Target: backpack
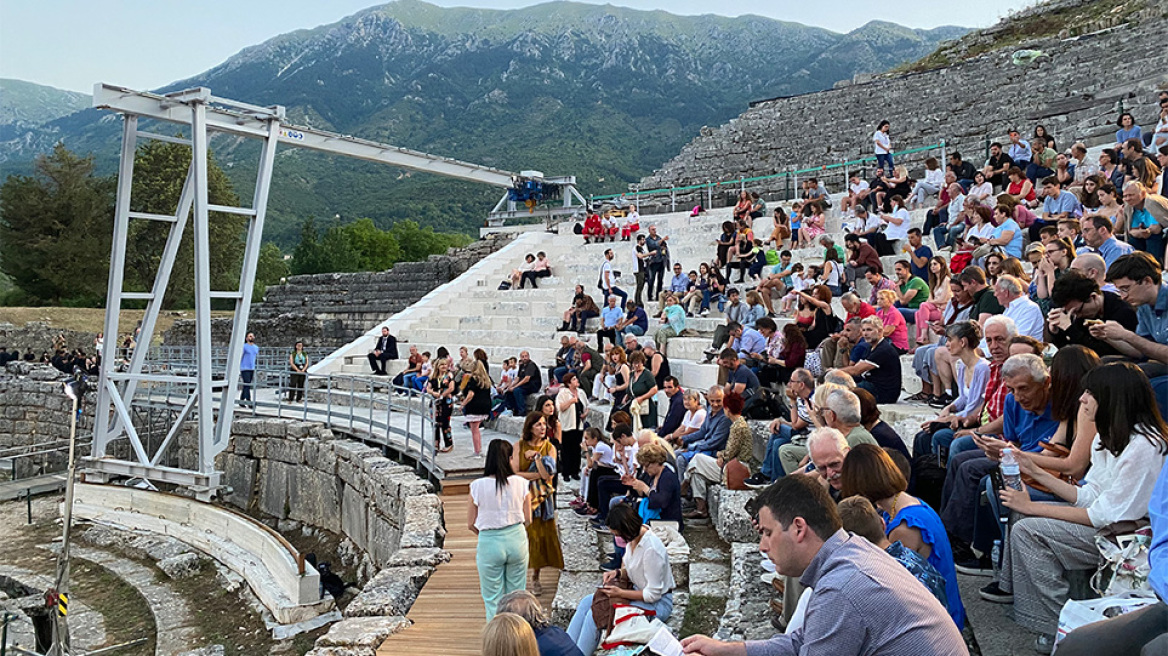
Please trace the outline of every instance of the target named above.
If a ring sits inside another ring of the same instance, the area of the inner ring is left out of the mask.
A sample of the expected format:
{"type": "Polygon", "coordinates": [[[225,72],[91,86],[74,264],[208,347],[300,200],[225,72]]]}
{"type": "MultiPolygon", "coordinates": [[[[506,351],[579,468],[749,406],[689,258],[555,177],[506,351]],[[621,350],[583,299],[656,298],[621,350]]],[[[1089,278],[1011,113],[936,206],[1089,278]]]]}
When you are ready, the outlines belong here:
{"type": "Polygon", "coordinates": [[[573,225],[573,233],[577,235],[582,235],[584,230],[582,223],[578,222],[573,225]]]}
{"type": "Polygon", "coordinates": [[[499,285],[497,289],[500,290],[511,290],[512,283],[508,280],[503,280],[499,285]]]}

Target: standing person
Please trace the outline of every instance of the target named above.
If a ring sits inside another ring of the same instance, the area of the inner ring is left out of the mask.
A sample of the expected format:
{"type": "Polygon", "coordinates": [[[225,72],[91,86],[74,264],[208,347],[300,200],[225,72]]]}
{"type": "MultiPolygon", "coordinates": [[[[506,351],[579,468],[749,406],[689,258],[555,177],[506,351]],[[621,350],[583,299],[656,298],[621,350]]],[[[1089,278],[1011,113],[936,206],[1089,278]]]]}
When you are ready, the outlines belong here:
{"type": "Polygon", "coordinates": [[[634,419],[634,431],[638,433],[641,428],[657,428],[658,422],[657,404],[655,396],[659,390],[655,379],[652,373],[646,366],[646,355],[639,350],[629,355],[628,361],[632,368],[632,376],[629,388],[631,399],[631,413],[634,419]]]}
{"type": "Polygon", "coordinates": [[[581,390],[579,377],[574,373],[569,372],[563,376],[563,383],[555,398],[555,402],[562,433],[562,448],[560,454],[561,472],[565,481],[580,478],[580,469],[581,447],[588,407],[588,396],[581,390]]]}
{"type": "Polygon", "coordinates": [[[905,568],[865,538],[844,532],[835,502],[821,483],[809,476],[786,476],[757,496],[760,549],[775,565],[780,575],[797,578],[810,591],[803,626],[768,640],[727,643],[698,634],[681,640],[685,653],[703,656],[746,656],[810,654],[885,656],[900,655],[956,656],[969,654],[963,638],[941,604],[905,568]]]}
{"type": "MultiPolygon", "coordinates": [[[[240,400],[246,402],[252,402],[251,392],[255,373],[258,354],[258,347],[255,343],[255,335],[251,332],[247,332],[245,339],[245,343],[243,346],[240,367],[240,373],[242,382],[240,400]]],[[[100,349],[98,353],[100,356],[100,349]]]]}
{"type": "Polygon", "coordinates": [[[470,484],[466,526],[477,536],[476,561],[482,597],[488,622],[494,617],[499,600],[506,594],[525,588],[528,560],[528,537],[525,528],[532,522],[532,506],[527,480],[515,473],[512,465],[513,453],[512,445],[503,439],[493,439],[488,447],[483,476],[470,484]]]}
{"type": "Polygon", "coordinates": [[[643,305],[643,292],[647,279],[648,268],[647,263],[648,254],[646,247],[646,236],[639,233],[636,237],[636,242],[633,251],[633,261],[635,269],[635,302],[639,306],[643,305]]]}
{"type": "Polygon", "coordinates": [[[628,297],[628,294],[615,285],[620,273],[613,269],[614,254],[611,248],[605,250],[604,255],[605,259],[601,266],[598,287],[603,293],[605,298],[615,295],[621,298],[620,305],[622,309],[628,297]]]}
{"type": "Polygon", "coordinates": [[[656,225],[650,225],[648,229],[649,233],[645,245],[648,256],[648,278],[647,291],[650,299],[659,297],[663,288],[666,263],[668,259],[668,238],[658,235],[656,225]]]}
{"type": "Polygon", "coordinates": [[[451,422],[455,390],[455,381],[450,365],[450,360],[446,358],[441,358],[436,360],[434,371],[429,379],[427,392],[435,399],[434,406],[435,418],[434,429],[435,449],[439,452],[445,453],[453,450],[453,444],[451,422]]]}
{"type": "Polygon", "coordinates": [[[290,379],[290,386],[288,397],[288,402],[299,402],[303,400],[307,373],[310,362],[308,357],[304,350],[304,341],[297,341],[294,346],[294,351],[289,355],[290,379]]]}
{"type": "Polygon", "coordinates": [[[481,424],[489,417],[492,407],[492,401],[491,394],[492,382],[485,365],[481,360],[475,358],[473,367],[466,378],[465,393],[461,407],[463,411],[463,422],[467,424],[471,433],[474,457],[482,457],[482,445],[481,424]]]}
{"type": "Polygon", "coordinates": [[[890,136],[890,124],[888,120],[881,120],[873,136],[874,152],[876,156],[878,168],[890,173],[893,171],[894,166],[892,154],[892,146],[890,136]]]}
{"type": "Polygon", "coordinates": [[[557,459],[556,449],[548,438],[548,424],[543,412],[536,411],[527,415],[521,437],[516,443],[511,458],[512,469],[520,476],[529,481],[529,494],[531,513],[531,520],[527,527],[527,538],[529,550],[528,567],[533,570],[532,592],[537,596],[543,595],[539,572],[545,567],[564,569],[563,557],[555,520],[555,467],[557,459]]]}
{"type": "Polygon", "coordinates": [[[383,326],[381,330],[381,334],[376,341],[374,349],[368,354],[368,358],[373,374],[381,376],[387,375],[385,366],[387,361],[398,359],[397,340],[391,335],[388,327],[383,326]]]}

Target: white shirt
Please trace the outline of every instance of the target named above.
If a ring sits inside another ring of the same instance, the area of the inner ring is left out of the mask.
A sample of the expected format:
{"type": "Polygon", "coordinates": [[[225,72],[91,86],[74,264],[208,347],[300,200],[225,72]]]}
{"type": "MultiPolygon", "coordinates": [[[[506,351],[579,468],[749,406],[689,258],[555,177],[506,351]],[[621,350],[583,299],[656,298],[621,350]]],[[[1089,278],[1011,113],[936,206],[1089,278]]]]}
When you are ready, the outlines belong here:
{"type": "Polygon", "coordinates": [[[1158,151],[1159,147],[1168,144],[1168,116],[1160,118],[1156,125],[1151,147],[1153,154],[1158,151]]]}
{"type": "Polygon", "coordinates": [[[1041,310],[1038,305],[1025,296],[1020,296],[1013,301],[1004,309],[1003,316],[1013,318],[1019,335],[1028,335],[1042,342],[1044,331],[1044,320],[1041,310]]]}
{"type": "MultiPolygon", "coordinates": [[[[606,259],[601,266],[601,272],[600,281],[602,289],[607,284],[613,286],[617,284],[611,261],[606,259]]],[[[607,299],[601,299],[601,305],[605,305],[607,303],[607,299]]]]}
{"type": "Polygon", "coordinates": [[[878,129],[873,135],[874,148],[875,154],[891,154],[891,144],[889,135],[878,129]]]}
{"type": "Polygon", "coordinates": [[[992,223],[983,223],[977,226],[971,226],[967,233],[967,238],[972,237],[977,237],[983,241],[987,241],[992,237],[995,227],[992,223]]]}
{"type": "Polygon", "coordinates": [[[906,239],[911,225],[911,216],[908,210],[902,207],[893,212],[891,215],[902,221],[900,225],[888,222],[884,233],[886,238],[891,241],[906,239]]]}
{"type": "Polygon", "coordinates": [[[478,510],[475,525],[479,531],[500,529],[524,523],[524,505],[528,488],[528,481],[521,476],[513,475],[508,478],[505,488],[501,492],[498,487],[495,477],[485,477],[474,480],[470,486],[470,496],[478,510]]]}
{"type": "MultiPolygon", "coordinates": [[[[587,393],[581,388],[577,390],[577,399],[584,406],[577,421],[576,415],[575,404],[570,405],[566,410],[558,412],[559,420],[563,431],[567,431],[582,430],[587,413],[588,404],[587,393]]],[[[561,403],[567,402],[571,397],[571,392],[564,385],[557,394],[555,401],[557,409],[561,407],[561,403]]]]}
{"type": "Polygon", "coordinates": [[[629,227],[635,225],[639,225],[639,212],[628,212],[624,218],[623,227],[629,227]]]}
{"type": "Polygon", "coordinates": [[[857,183],[849,185],[849,188],[853,194],[858,194],[865,190],[868,190],[870,187],[868,182],[862,180],[857,183]]]}
{"type": "Polygon", "coordinates": [[[624,557],[625,570],[636,589],[642,592],[644,601],[651,604],[656,602],[666,593],[671,591],[676,586],[665,547],[660,539],[651,531],[647,531],[640,539],[634,548],[630,547],[624,557]]]}
{"type": "Polygon", "coordinates": [[[698,407],[700,408],[695,412],[691,411],[687,411],[682,421],[682,426],[686,428],[699,429],[704,422],[707,415],[706,409],[698,407]]]}
{"type": "Polygon", "coordinates": [[[1075,181],[1081,183],[1088,177],[1095,175],[1099,172],[1098,164],[1085,155],[1082,160],[1076,165],[1075,172],[1075,181]]]}
{"type": "Polygon", "coordinates": [[[637,467],[637,463],[636,456],[639,451],[639,444],[635,440],[632,445],[627,447],[623,447],[624,456],[625,460],[625,464],[616,463],[616,467],[618,471],[622,476],[625,474],[635,475],[637,467]]]}
{"type": "Polygon", "coordinates": [[[613,446],[604,442],[598,441],[595,447],[593,447],[594,453],[600,456],[596,465],[612,468],[616,467],[614,450],[613,446]]]}
{"type": "Polygon", "coordinates": [[[1145,426],[1133,432],[1127,446],[1117,457],[1107,450],[1099,450],[1100,438],[1096,433],[1091,446],[1091,466],[1080,488],[1074,506],[1086,509],[1093,526],[1101,528],[1120,521],[1141,519],[1148,516],[1148,507],[1152,492],[1165,460],[1165,455],[1138,430],[1148,430],[1145,426]]]}
{"type": "Polygon", "coordinates": [[[984,196],[979,202],[984,205],[988,206],[992,206],[996,205],[996,198],[993,194],[992,184],[987,181],[985,183],[971,187],[969,194],[973,196],[984,196]]]}
{"type": "Polygon", "coordinates": [[[925,182],[932,187],[939,188],[944,184],[944,178],[945,172],[942,168],[932,169],[933,170],[926,169],[924,179],[925,182]]]}

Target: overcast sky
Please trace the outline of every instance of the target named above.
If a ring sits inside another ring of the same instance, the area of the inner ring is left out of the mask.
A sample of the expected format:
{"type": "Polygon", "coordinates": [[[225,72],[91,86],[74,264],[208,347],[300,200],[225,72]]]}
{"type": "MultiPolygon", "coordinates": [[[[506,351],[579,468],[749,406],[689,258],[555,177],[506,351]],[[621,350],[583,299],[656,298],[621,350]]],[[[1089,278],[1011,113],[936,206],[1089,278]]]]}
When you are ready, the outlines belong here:
{"type": "MultiPolygon", "coordinates": [[[[90,92],[94,82],[102,81],[137,88],[153,88],[206,71],[243,48],[282,33],[333,22],[379,2],[369,0],[0,0],[0,77],[15,78],[77,91],[90,92]]],[[[618,0],[614,4],[641,9],[661,9],[682,14],[717,13],[730,16],[755,14],[847,32],[875,18],[927,29],[946,24],[973,27],[989,26],[1009,11],[1034,4],[1034,0],[991,0],[953,5],[935,0],[905,0],[877,3],[864,0],[837,0],[821,5],[800,0],[722,0],[714,4],[706,0],[618,0]]],[[[539,4],[533,0],[430,0],[438,5],[514,8],[539,4]]]]}

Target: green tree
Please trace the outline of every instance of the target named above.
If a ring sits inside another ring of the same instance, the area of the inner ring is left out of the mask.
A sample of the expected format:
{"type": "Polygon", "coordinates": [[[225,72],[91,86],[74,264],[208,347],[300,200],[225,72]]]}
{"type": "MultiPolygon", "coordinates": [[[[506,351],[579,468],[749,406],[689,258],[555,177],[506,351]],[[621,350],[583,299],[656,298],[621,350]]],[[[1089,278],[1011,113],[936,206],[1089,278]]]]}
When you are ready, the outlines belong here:
{"type": "Polygon", "coordinates": [[[279,247],[272,243],[265,243],[261,247],[258,259],[252,298],[254,303],[262,301],[265,290],[268,286],[278,284],[290,274],[289,267],[279,247]]]}
{"type": "Polygon", "coordinates": [[[401,249],[396,239],[391,233],[378,229],[370,218],[362,218],[345,226],[344,230],[352,247],[359,256],[358,270],[365,271],[383,271],[392,267],[401,257],[401,249]]]}
{"type": "Polygon", "coordinates": [[[467,245],[472,240],[464,235],[451,233],[437,233],[430,227],[423,228],[413,220],[404,220],[394,224],[389,232],[395,238],[401,249],[401,261],[419,261],[425,259],[430,255],[444,253],[449,247],[459,247],[467,245]]]}
{"type": "MultiPolygon", "coordinates": [[[[167,215],[175,214],[191,160],[191,149],[184,145],[152,140],[139,147],[136,154],[131,208],[136,211],[167,215]]],[[[209,219],[210,282],[213,290],[233,290],[238,288],[245,234],[248,218],[237,214],[211,213],[209,219]]],[[[171,224],[142,220],[130,221],[127,246],[126,289],[147,292],[152,286],[171,224]]],[[[194,226],[192,213],[185,228],[164,301],[164,307],[192,307],[194,302],[194,255],[193,242],[194,226]]],[[[211,205],[240,206],[240,201],[225,173],[216,165],[213,157],[208,153],[208,200],[211,205]]]]}
{"type": "Polygon", "coordinates": [[[94,157],[80,157],[58,144],[51,153],[37,157],[33,176],[10,176],[0,188],[0,270],[9,276],[23,294],[25,302],[99,305],[105,294],[112,227],[114,184],[113,179],[94,176],[94,157]]]}
{"type": "Polygon", "coordinates": [[[300,239],[293,252],[291,268],[292,273],[299,275],[321,272],[321,250],[318,233],[314,218],[310,217],[301,224],[301,234],[300,239]]]}

